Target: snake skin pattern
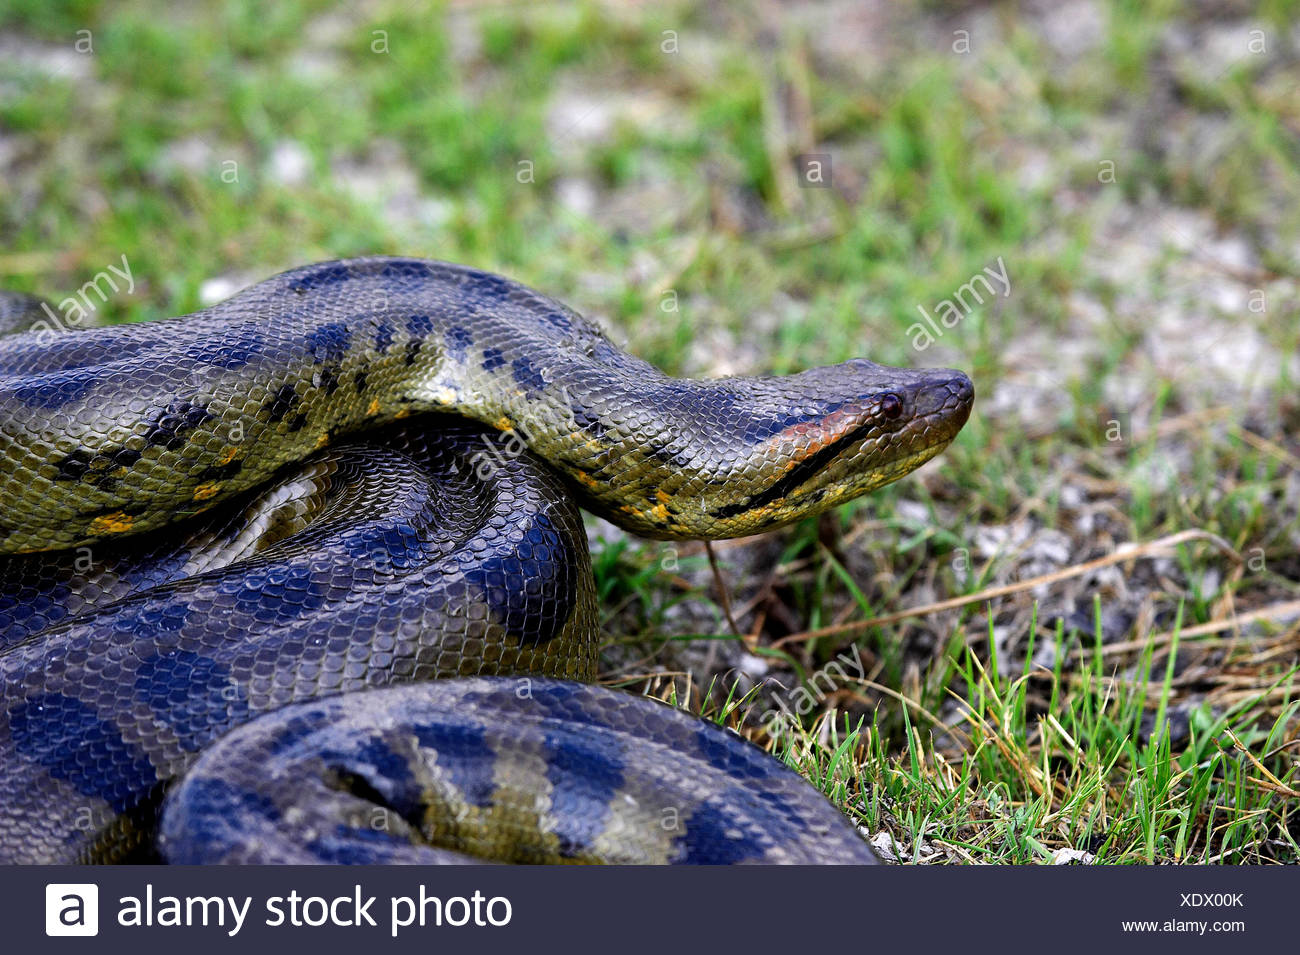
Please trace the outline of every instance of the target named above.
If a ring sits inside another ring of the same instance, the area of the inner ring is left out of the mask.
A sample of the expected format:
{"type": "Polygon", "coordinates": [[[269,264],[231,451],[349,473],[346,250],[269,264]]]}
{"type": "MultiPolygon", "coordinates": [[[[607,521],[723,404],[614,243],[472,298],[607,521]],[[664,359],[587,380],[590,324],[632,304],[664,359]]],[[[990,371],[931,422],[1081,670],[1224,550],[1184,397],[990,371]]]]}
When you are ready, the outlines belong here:
{"type": "Polygon", "coordinates": [[[903,475],[943,450],[968,418],[973,389],[960,371],[891,369],[861,360],[781,378],[674,380],[616,348],[594,325],[554,301],[496,275],[443,263],[383,257],[322,263],[281,274],[199,314],[164,321],[56,334],[33,328],[34,300],[0,293],[0,651],[0,859],[11,861],[449,861],[472,855],[510,861],[703,862],[872,862],[875,857],[847,820],[799,776],[738,737],[650,700],[592,686],[599,638],[591,566],[577,503],[636,533],[668,539],[750,534],[816,513],[903,475]]]}
{"type": "Polygon", "coordinates": [[[172,862],[306,863],[319,861],[440,863],[487,857],[511,862],[718,863],[875,862],[854,828],[797,774],[723,729],[651,700],[603,688],[536,678],[447,680],[427,686],[400,686],[297,704],[241,727],[203,754],[170,799],[160,841],[172,862]],[[448,764],[422,759],[421,747],[440,753],[467,753],[467,758],[448,764]],[[269,752],[278,756],[268,773],[262,760],[269,752]],[[291,833],[282,824],[285,817],[299,820],[291,833]],[[233,786],[231,777],[251,783],[233,786]]]}

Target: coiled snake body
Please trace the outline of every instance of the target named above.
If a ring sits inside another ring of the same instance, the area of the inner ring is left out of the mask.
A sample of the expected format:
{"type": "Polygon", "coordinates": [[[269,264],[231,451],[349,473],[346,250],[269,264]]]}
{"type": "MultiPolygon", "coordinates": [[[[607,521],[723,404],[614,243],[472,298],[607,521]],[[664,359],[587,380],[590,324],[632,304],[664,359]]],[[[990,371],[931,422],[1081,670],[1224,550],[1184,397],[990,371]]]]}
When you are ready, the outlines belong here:
{"type": "Polygon", "coordinates": [[[498,276],[444,263],[378,256],[309,266],[275,276],[212,308],[178,319],[52,335],[14,296],[1,300],[0,391],[0,721],[0,857],[12,861],[446,861],[472,855],[513,861],[868,862],[875,858],[853,828],[810,784],[736,736],[650,700],[593,686],[598,638],[594,588],[577,502],[638,534],[675,540],[749,535],[818,512],[903,475],[944,449],[967,419],[971,384],[959,371],[891,369],[860,360],[787,377],[693,381],[670,378],[613,346],[592,324],[550,299],[498,276]]]}

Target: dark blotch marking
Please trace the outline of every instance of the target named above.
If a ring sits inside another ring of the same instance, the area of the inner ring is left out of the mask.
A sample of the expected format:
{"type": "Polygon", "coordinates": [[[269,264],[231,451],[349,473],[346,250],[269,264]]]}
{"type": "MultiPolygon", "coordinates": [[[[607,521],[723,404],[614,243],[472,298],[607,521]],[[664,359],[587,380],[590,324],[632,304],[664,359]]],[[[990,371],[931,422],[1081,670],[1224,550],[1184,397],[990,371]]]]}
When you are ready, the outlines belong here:
{"type": "Polygon", "coordinates": [[[659,461],[680,469],[690,466],[692,459],[686,453],[673,451],[662,445],[648,442],[642,449],[645,454],[659,461]]]}
{"type": "Polygon", "coordinates": [[[323,390],[327,396],[335,393],[339,386],[338,370],[332,366],[326,366],[320,370],[318,375],[317,386],[323,390]]]}
{"type": "Polygon", "coordinates": [[[301,400],[292,384],[284,384],[264,408],[268,415],[267,419],[268,423],[277,423],[281,421],[295,409],[301,400]]]}
{"type": "Polygon", "coordinates": [[[48,409],[58,408],[69,402],[84,397],[102,377],[102,370],[93,367],[59,371],[35,376],[16,387],[13,394],[27,406],[48,409]]]}
{"type": "Polygon", "coordinates": [[[325,721],[325,715],[317,709],[303,714],[296,714],[287,722],[281,722],[274,735],[266,744],[267,754],[278,756],[285,753],[297,744],[308,738],[320,729],[325,721]]]}
{"type": "Polygon", "coordinates": [[[314,289],[318,289],[342,283],[351,277],[351,271],[345,266],[338,263],[333,263],[304,273],[292,279],[289,286],[290,290],[299,293],[314,289]]]}
{"type": "Polygon", "coordinates": [[[695,752],[713,768],[741,778],[758,780],[770,778],[779,767],[771,757],[742,739],[713,724],[705,724],[695,727],[695,752]]]}
{"type": "Polygon", "coordinates": [[[427,263],[417,259],[410,259],[399,258],[385,260],[377,273],[385,278],[402,279],[423,279],[431,277],[433,273],[431,266],[427,263]]]}
{"type": "Polygon", "coordinates": [[[240,576],[220,580],[217,585],[218,594],[233,596],[233,612],[249,615],[260,624],[279,625],[303,618],[319,609],[326,601],[329,588],[314,581],[310,567],[271,566],[251,568],[240,576]]]}
{"type": "Polygon", "coordinates": [[[599,417],[583,407],[574,407],[572,411],[575,423],[583,432],[597,438],[602,438],[608,433],[609,429],[599,417]]]}
{"type": "Polygon", "coordinates": [[[677,855],[672,861],[677,864],[732,865],[754,860],[762,856],[750,840],[730,838],[726,833],[735,828],[733,814],[710,801],[692,813],[687,823],[685,832],[677,842],[677,855]]]}
{"type": "MultiPolygon", "coordinates": [[[[56,472],[55,481],[82,481],[102,489],[109,489],[120,481],[117,470],[132,468],[143,456],[144,451],[154,447],[175,451],[183,446],[193,430],[214,417],[205,407],[184,399],[172,399],[166,408],[160,409],[148,423],[142,439],[143,448],[122,444],[111,446],[95,451],[85,448],[76,449],[55,462],[56,472]]],[[[141,440],[132,436],[131,441],[135,443],[141,440]]]]}
{"type": "Polygon", "coordinates": [[[492,805],[496,786],[494,779],[496,755],[488,744],[485,730],[473,724],[446,722],[413,726],[413,731],[420,745],[438,752],[438,768],[443,770],[469,804],[480,808],[492,805]]]}
{"type": "Polygon", "coordinates": [[[395,330],[391,323],[385,321],[381,321],[376,328],[375,337],[375,349],[380,353],[386,353],[393,344],[395,336],[395,330]]]}
{"type": "Polygon", "coordinates": [[[227,480],[240,472],[243,466],[243,462],[236,460],[232,460],[224,465],[215,465],[205,468],[198,476],[199,483],[204,483],[227,480]]]}
{"type": "Polygon", "coordinates": [[[576,567],[569,551],[547,514],[537,515],[519,543],[512,546],[502,538],[494,541],[495,552],[486,549],[481,560],[464,568],[465,580],[480,591],[492,615],[499,623],[516,626],[523,624],[522,632],[512,634],[530,643],[544,644],[558,636],[572,613],[577,591],[576,567]]]}
{"type": "Polygon", "coordinates": [[[391,811],[418,832],[422,831],[425,812],[422,790],[407,756],[395,750],[384,737],[374,736],[367,739],[352,752],[330,752],[323,755],[328,762],[323,781],[329,788],[346,793],[391,811]]]}
{"type": "Polygon", "coordinates": [[[136,698],[143,702],[168,725],[186,752],[196,752],[218,735],[224,728],[246,722],[250,713],[244,688],[231,681],[229,671],[215,660],[190,651],[175,650],[146,657],[137,669],[134,687],[136,698]]]}
{"type": "Polygon", "coordinates": [[[562,310],[556,309],[549,309],[541,313],[541,317],[549,324],[559,330],[567,332],[571,330],[573,326],[573,322],[570,316],[562,310]]]}
{"type": "Polygon", "coordinates": [[[423,342],[417,339],[413,339],[406,342],[404,363],[408,366],[413,365],[416,361],[422,349],[423,342]]]}
{"type": "Polygon", "coordinates": [[[512,361],[511,367],[514,380],[528,391],[535,392],[545,387],[547,382],[540,370],[536,368],[527,356],[519,356],[512,361]]]}
{"type": "Polygon", "coordinates": [[[15,753],[39,763],[53,777],[67,782],[83,795],[103,799],[118,813],[124,813],[140,802],[157,781],[156,773],[147,755],[137,744],[126,741],[120,729],[84,702],[58,693],[45,693],[16,703],[9,708],[9,729],[15,753]]]}
{"type": "Polygon", "coordinates": [[[55,481],[81,481],[91,469],[92,464],[98,456],[84,448],[78,448],[55,463],[57,470],[55,477],[55,481]]]}
{"type": "Polygon", "coordinates": [[[465,287],[473,297],[491,301],[500,301],[506,298],[516,286],[508,280],[498,275],[477,270],[466,270],[465,287]]]}
{"type": "Polygon", "coordinates": [[[193,346],[186,351],[186,358],[195,363],[205,364],[226,369],[242,368],[263,355],[266,342],[262,335],[254,331],[245,330],[232,340],[206,341],[193,346]]]}
{"type": "Polygon", "coordinates": [[[353,380],[355,390],[359,394],[364,393],[368,385],[368,377],[366,372],[362,371],[356,371],[353,380]]]}
{"type": "Polygon", "coordinates": [[[247,820],[260,818],[277,823],[283,822],[281,809],[269,796],[254,789],[247,789],[227,780],[205,775],[186,782],[174,810],[183,812],[186,820],[194,824],[184,832],[178,856],[168,861],[186,863],[214,857],[228,846],[232,828],[243,832],[247,827],[247,820]]]}
{"type": "Polygon", "coordinates": [[[449,327],[445,334],[446,345],[449,353],[458,359],[464,359],[468,349],[473,344],[473,336],[469,329],[462,326],[457,325],[449,327]]]}
{"type": "Polygon", "coordinates": [[[433,322],[429,315],[425,314],[418,314],[408,317],[406,324],[406,329],[409,335],[422,339],[430,335],[433,330],[433,322]]]}
{"type": "Polygon", "coordinates": [[[624,782],[624,765],[614,747],[605,739],[585,739],[573,731],[546,735],[543,745],[547,766],[547,779],[552,784],[551,805],[560,856],[572,858],[588,849],[603,830],[609,814],[609,808],[624,782]]]}
{"type": "Polygon", "coordinates": [[[186,441],[189,433],[201,425],[213,419],[213,415],[203,406],[184,399],[174,399],[162,413],[158,415],[150,425],[144,436],[145,447],[162,447],[168,450],[178,450],[186,441]]]}
{"type": "Polygon", "coordinates": [[[311,349],[314,361],[318,363],[342,361],[348,352],[350,345],[350,331],[346,322],[339,321],[325,324],[307,334],[305,339],[311,349]]]}
{"type": "Polygon", "coordinates": [[[391,809],[419,829],[423,813],[423,806],[419,797],[420,789],[409,758],[404,753],[396,752],[386,739],[374,735],[357,748],[355,756],[334,767],[337,771],[350,772],[357,782],[365,783],[371,790],[370,800],[391,809]]]}
{"type": "Polygon", "coordinates": [[[115,468],[119,467],[128,468],[134,465],[142,456],[143,452],[133,448],[125,447],[121,447],[106,455],[110,463],[110,467],[115,468]]]}
{"type": "Polygon", "coordinates": [[[403,523],[390,526],[378,525],[362,527],[347,535],[341,542],[350,557],[367,565],[392,569],[406,570],[416,566],[424,560],[425,546],[417,530],[411,525],[403,523]]]}
{"type": "Polygon", "coordinates": [[[503,353],[501,349],[493,347],[489,347],[484,350],[484,354],[482,365],[483,370],[488,371],[492,371],[504,365],[505,361],[503,353]]]}

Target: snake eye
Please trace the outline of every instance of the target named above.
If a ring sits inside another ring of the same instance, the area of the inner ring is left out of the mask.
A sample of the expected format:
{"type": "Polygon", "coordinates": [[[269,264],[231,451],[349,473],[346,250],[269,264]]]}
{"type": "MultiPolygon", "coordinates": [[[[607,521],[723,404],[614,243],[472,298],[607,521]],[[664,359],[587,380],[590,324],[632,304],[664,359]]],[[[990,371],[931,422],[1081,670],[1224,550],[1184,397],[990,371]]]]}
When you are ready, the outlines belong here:
{"type": "Polygon", "coordinates": [[[892,420],[899,418],[903,410],[903,404],[901,399],[898,395],[891,393],[886,393],[880,397],[880,413],[886,418],[892,420]]]}

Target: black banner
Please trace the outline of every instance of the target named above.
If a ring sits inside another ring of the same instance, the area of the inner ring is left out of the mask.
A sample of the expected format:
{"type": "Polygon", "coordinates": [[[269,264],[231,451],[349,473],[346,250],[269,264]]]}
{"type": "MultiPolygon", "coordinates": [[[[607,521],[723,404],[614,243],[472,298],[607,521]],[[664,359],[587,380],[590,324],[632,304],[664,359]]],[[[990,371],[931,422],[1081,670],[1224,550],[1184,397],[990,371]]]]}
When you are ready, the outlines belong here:
{"type": "Polygon", "coordinates": [[[285,951],[281,946],[311,946],[311,952],[357,951],[357,946],[383,946],[385,950],[498,952],[538,946],[570,952],[713,952],[753,946],[755,951],[912,951],[984,949],[990,945],[1062,951],[1186,951],[1235,946],[1296,945],[1296,872],[1280,868],[933,868],[891,867],[878,868],[417,868],[379,867],[335,868],[41,867],[0,869],[6,951],[48,951],[54,935],[81,940],[53,943],[59,950],[164,951],[285,951]]]}

